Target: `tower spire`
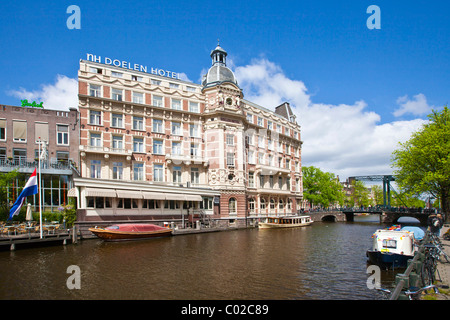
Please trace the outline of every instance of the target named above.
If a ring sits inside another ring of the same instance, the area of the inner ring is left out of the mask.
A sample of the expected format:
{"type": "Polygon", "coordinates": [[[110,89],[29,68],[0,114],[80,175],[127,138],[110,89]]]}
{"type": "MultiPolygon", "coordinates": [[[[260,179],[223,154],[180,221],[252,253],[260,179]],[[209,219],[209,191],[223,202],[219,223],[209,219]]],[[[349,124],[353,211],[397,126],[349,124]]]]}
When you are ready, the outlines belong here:
{"type": "Polygon", "coordinates": [[[225,66],[226,66],[226,60],[227,52],[220,46],[220,42],[218,38],[218,43],[216,48],[211,52],[212,64],[212,65],[219,64],[225,66]]]}

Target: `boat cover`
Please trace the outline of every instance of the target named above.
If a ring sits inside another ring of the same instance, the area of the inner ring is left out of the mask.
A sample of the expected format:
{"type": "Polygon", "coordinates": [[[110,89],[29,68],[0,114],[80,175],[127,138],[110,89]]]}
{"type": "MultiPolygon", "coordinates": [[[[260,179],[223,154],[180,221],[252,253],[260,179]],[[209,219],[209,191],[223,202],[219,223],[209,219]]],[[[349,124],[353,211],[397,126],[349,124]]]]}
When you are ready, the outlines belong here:
{"type": "Polygon", "coordinates": [[[425,233],[421,228],[412,226],[406,226],[401,229],[402,231],[406,231],[413,232],[414,234],[414,238],[417,240],[422,240],[425,235],[425,233]]]}
{"type": "Polygon", "coordinates": [[[104,229],[108,230],[112,230],[126,232],[147,232],[165,230],[168,228],[152,224],[120,224],[116,225],[110,226],[104,229]]]}

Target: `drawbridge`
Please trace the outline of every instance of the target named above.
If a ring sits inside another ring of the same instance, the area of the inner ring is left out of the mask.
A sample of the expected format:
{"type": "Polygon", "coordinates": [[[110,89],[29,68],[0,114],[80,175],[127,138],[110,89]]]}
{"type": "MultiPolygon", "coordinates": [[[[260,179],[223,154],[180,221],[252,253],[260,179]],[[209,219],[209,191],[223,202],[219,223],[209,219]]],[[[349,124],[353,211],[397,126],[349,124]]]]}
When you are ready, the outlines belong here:
{"type": "Polygon", "coordinates": [[[391,207],[391,190],[395,192],[394,188],[391,186],[391,182],[395,180],[395,176],[391,175],[367,175],[365,176],[359,176],[349,177],[349,181],[355,180],[360,181],[371,181],[382,182],[383,184],[383,205],[386,209],[391,207]]]}

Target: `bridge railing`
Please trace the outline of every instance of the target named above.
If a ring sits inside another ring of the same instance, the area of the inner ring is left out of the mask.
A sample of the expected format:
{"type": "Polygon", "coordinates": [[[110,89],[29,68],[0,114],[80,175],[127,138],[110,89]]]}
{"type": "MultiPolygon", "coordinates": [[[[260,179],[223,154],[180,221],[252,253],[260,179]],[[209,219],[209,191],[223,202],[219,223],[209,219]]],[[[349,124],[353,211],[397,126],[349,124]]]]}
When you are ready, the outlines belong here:
{"type": "Polygon", "coordinates": [[[334,212],[348,212],[361,213],[366,212],[368,213],[375,212],[379,213],[383,211],[395,212],[408,214],[409,213],[413,213],[418,214],[416,213],[427,214],[436,213],[440,212],[436,209],[415,208],[393,207],[376,206],[374,207],[366,207],[362,208],[350,207],[328,208],[316,208],[304,210],[303,213],[311,213],[334,212]]]}

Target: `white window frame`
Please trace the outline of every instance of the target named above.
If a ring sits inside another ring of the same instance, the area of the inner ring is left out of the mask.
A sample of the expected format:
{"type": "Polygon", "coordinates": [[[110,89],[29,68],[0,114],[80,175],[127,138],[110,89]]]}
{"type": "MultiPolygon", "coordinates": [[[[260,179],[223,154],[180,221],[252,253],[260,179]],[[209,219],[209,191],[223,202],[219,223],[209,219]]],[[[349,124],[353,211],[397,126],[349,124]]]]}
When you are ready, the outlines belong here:
{"type": "Polygon", "coordinates": [[[181,126],[181,122],[172,121],[171,127],[171,131],[172,135],[176,135],[181,136],[182,134],[181,126]]]}
{"type": "Polygon", "coordinates": [[[144,153],[144,138],[142,137],[133,137],[133,152],[138,153],[144,153]]]}
{"type": "Polygon", "coordinates": [[[181,141],[172,141],[172,145],[171,150],[172,155],[181,155],[182,143],[181,141]]]}
{"type": "Polygon", "coordinates": [[[174,184],[178,184],[182,183],[182,170],[181,166],[174,166],[172,172],[172,181],[174,184]]]}
{"type": "Polygon", "coordinates": [[[182,100],[180,99],[176,99],[172,98],[171,101],[171,108],[174,110],[182,110],[182,100]]]}
{"type": "Polygon", "coordinates": [[[123,91],[122,89],[112,88],[111,89],[111,97],[113,100],[120,101],[124,101],[123,98],[123,91]]]}
{"type": "Polygon", "coordinates": [[[190,124],[189,127],[190,137],[199,137],[199,125],[197,124],[190,124]]]}
{"type": "Polygon", "coordinates": [[[198,102],[194,102],[190,101],[189,104],[189,112],[198,113],[199,113],[199,104],[198,102]]]}
{"type": "Polygon", "coordinates": [[[158,107],[164,107],[164,98],[161,96],[153,95],[152,98],[152,105],[158,107]]]}
{"type": "Polygon", "coordinates": [[[164,141],[159,139],[154,139],[153,142],[153,154],[160,154],[158,155],[164,154],[164,149],[163,151],[164,145],[164,141]]]}
{"type": "Polygon", "coordinates": [[[144,117],[140,116],[133,116],[133,122],[132,126],[133,130],[140,131],[144,131],[144,117]]]}
{"type": "Polygon", "coordinates": [[[89,136],[89,145],[90,147],[101,148],[102,146],[102,134],[99,132],[90,132],[89,136]]]}
{"type": "Polygon", "coordinates": [[[92,178],[96,178],[100,179],[101,177],[101,160],[91,160],[90,167],[91,172],[90,173],[90,177],[92,178]]]}
{"type": "Polygon", "coordinates": [[[94,97],[102,97],[102,87],[101,85],[89,84],[89,96],[94,97]]]}
{"type": "Polygon", "coordinates": [[[117,180],[122,180],[123,178],[123,162],[119,162],[121,161],[117,162],[113,162],[112,165],[112,179],[117,180]]]}
{"type": "Polygon", "coordinates": [[[123,114],[112,113],[111,116],[111,127],[118,128],[124,128],[123,114]]]}
{"type": "Polygon", "coordinates": [[[153,119],[152,124],[152,131],[156,133],[164,133],[164,124],[162,119],[153,119]]]}
{"type": "Polygon", "coordinates": [[[144,104],[144,94],[140,92],[134,92],[133,90],[132,97],[133,103],[142,104],[144,104]]]}
{"type": "Polygon", "coordinates": [[[113,135],[112,138],[112,149],[115,151],[123,151],[124,149],[123,136],[119,135],[113,135]]]}
{"type": "Polygon", "coordinates": [[[158,182],[163,182],[164,180],[164,166],[161,164],[154,164],[153,171],[153,181],[158,182]]]}
{"type": "Polygon", "coordinates": [[[102,111],[96,110],[89,110],[89,124],[92,125],[102,125],[102,111]]]}
{"type": "Polygon", "coordinates": [[[57,140],[57,145],[69,145],[69,125],[63,124],[56,124],[57,140]],[[66,132],[62,131],[59,131],[60,127],[64,127],[68,129],[67,130],[66,132]]]}
{"type": "Polygon", "coordinates": [[[227,159],[226,157],[226,162],[228,167],[235,167],[235,153],[233,152],[227,152],[226,155],[227,159]]]}
{"type": "Polygon", "coordinates": [[[144,181],[144,163],[140,162],[134,162],[133,165],[133,180],[138,181],[144,181]]]}

